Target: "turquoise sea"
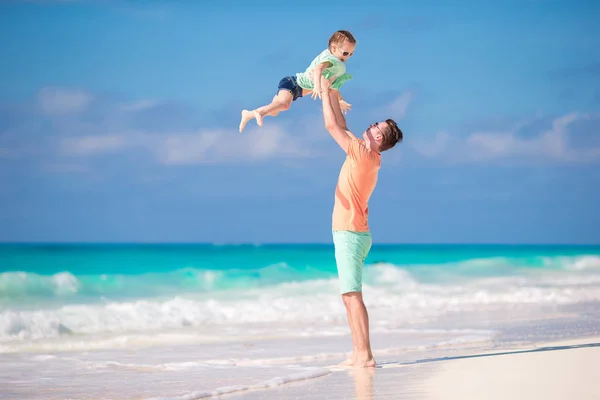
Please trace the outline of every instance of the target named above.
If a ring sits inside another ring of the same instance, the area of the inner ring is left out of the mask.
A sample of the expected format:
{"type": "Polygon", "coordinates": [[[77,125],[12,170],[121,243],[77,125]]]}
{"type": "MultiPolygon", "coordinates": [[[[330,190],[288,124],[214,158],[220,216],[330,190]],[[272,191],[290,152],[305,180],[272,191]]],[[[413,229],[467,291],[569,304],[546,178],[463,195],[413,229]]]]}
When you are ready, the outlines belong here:
{"type": "MultiPolygon", "coordinates": [[[[32,391],[49,390],[47,398],[80,398],[83,394],[105,398],[142,398],[204,398],[198,394],[220,393],[223,386],[245,390],[265,383],[314,378],[330,372],[321,366],[339,361],[351,348],[344,308],[338,293],[333,247],[329,244],[285,245],[142,244],[1,244],[0,249],[0,362],[11,366],[0,370],[14,395],[36,398],[32,391]],[[118,387],[119,393],[109,394],[100,383],[125,373],[135,377],[134,384],[118,387]]],[[[379,359],[398,359],[408,352],[443,346],[504,345],[509,343],[583,336],[600,333],[600,246],[515,245],[373,245],[364,270],[364,294],[370,317],[374,352],[379,359]]]]}
{"type": "MultiPolygon", "coordinates": [[[[112,300],[116,301],[174,295],[215,293],[226,290],[242,291],[294,282],[299,283],[322,279],[336,279],[336,269],[331,245],[232,245],[184,244],[1,244],[0,249],[0,305],[25,308],[53,304],[82,303],[112,300]]],[[[496,245],[374,245],[366,263],[370,267],[384,265],[402,272],[419,282],[432,284],[479,277],[503,277],[514,276],[533,271],[557,271],[570,272],[575,275],[600,267],[600,246],[569,246],[547,245],[526,246],[496,245]]],[[[378,279],[367,271],[367,282],[378,279]]]]}

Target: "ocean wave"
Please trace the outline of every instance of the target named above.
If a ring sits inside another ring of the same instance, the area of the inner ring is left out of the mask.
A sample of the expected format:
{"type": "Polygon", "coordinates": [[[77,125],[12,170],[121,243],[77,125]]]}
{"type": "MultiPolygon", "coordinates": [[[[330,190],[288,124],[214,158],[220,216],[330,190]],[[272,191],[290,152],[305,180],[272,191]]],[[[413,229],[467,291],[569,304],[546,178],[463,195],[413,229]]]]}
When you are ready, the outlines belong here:
{"type": "MultiPolygon", "coordinates": [[[[170,296],[181,293],[211,293],[234,289],[241,290],[278,285],[284,283],[305,282],[317,279],[336,279],[335,264],[326,268],[302,267],[293,267],[284,262],[280,262],[255,269],[235,268],[216,270],[211,269],[185,268],[160,272],[133,274],[77,274],[67,271],[46,275],[31,272],[11,271],[0,273],[0,300],[6,305],[23,304],[48,299],[70,301],[97,300],[102,298],[116,300],[170,296]]],[[[375,286],[402,283],[409,286],[422,282],[450,283],[488,277],[519,276],[538,271],[569,271],[576,274],[600,272],[600,255],[580,255],[580,256],[530,257],[523,258],[503,257],[476,258],[461,261],[432,264],[396,264],[388,262],[378,262],[366,266],[365,272],[382,265],[390,267],[379,271],[371,280],[375,286]]]]}
{"type": "Polygon", "coordinates": [[[319,277],[331,277],[334,273],[310,268],[295,269],[290,267],[285,263],[279,263],[255,270],[232,269],[226,270],[207,270],[188,268],[162,272],[138,274],[103,274],[75,275],[66,271],[50,275],[41,275],[36,273],[19,271],[0,273],[0,300],[7,302],[16,302],[25,303],[42,299],[97,299],[102,297],[118,299],[162,296],[183,293],[213,292],[222,290],[254,288],[277,284],[284,282],[305,281],[319,277]]]}
{"type": "MultiPolygon", "coordinates": [[[[105,301],[93,304],[70,304],[48,309],[21,310],[4,308],[0,310],[0,341],[41,339],[90,334],[161,331],[166,329],[205,328],[254,324],[318,324],[343,323],[344,309],[339,297],[337,279],[331,278],[273,284],[269,286],[227,290],[216,292],[123,301],[105,301]]],[[[452,312],[493,310],[502,309],[508,310],[525,305],[562,305],[600,301],[600,275],[565,270],[537,271],[515,276],[478,277],[473,279],[440,283],[419,281],[413,273],[389,264],[377,264],[365,269],[365,300],[370,310],[387,314],[389,320],[398,320],[407,323],[452,312]]]]}
{"type": "Polygon", "coordinates": [[[0,298],[5,297],[13,297],[27,295],[50,296],[59,296],[77,293],[80,288],[80,281],[72,274],[68,272],[63,272],[47,276],[17,271],[19,272],[7,272],[0,274],[0,298]]]}
{"type": "Polygon", "coordinates": [[[572,258],[568,258],[565,260],[562,258],[557,258],[560,260],[559,264],[569,270],[576,271],[600,271],[600,256],[595,256],[590,255],[588,256],[583,256],[572,258]]]}

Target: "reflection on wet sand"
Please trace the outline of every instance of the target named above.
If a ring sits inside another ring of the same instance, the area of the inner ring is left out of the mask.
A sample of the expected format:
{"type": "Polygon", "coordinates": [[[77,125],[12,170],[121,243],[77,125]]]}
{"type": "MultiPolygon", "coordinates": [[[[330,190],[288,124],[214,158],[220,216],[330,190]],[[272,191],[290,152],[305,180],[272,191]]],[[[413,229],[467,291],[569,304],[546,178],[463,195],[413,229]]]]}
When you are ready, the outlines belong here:
{"type": "Polygon", "coordinates": [[[349,375],[354,379],[355,391],[355,398],[362,400],[374,400],[374,388],[375,368],[354,368],[349,371],[349,375]]]}

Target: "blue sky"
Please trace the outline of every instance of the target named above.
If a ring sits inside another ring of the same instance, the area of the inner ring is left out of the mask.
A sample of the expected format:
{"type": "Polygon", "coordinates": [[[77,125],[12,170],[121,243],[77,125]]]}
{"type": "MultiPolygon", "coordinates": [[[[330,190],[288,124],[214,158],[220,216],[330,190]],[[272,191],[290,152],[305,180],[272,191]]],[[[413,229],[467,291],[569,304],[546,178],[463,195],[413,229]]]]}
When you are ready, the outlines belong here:
{"type": "Polygon", "coordinates": [[[375,242],[564,243],[600,243],[600,60],[597,42],[600,32],[600,3],[592,1],[510,0],[501,2],[377,1],[337,8],[306,0],[292,7],[265,2],[115,1],[2,1],[0,17],[0,241],[219,242],[329,242],[334,189],[344,155],[323,127],[320,102],[303,97],[289,111],[265,120],[263,129],[251,121],[242,135],[237,130],[240,109],[257,107],[271,100],[281,77],[303,71],[336,29],[350,29],[358,40],[355,56],[347,64],[353,77],[341,90],[354,109],[347,115],[349,129],[360,134],[370,123],[390,117],[396,119],[405,133],[405,142],[384,156],[379,182],[370,204],[370,224],[375,242]]]}

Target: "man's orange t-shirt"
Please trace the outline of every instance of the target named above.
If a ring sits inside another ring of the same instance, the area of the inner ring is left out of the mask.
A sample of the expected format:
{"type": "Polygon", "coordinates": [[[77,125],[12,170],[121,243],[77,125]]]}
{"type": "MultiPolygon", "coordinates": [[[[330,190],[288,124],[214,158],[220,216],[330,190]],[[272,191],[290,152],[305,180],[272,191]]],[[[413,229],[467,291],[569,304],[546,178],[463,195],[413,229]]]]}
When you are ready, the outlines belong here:
{"type": "Polygon", "coordinates": [[[362,139],[352,139],[349,144],[346,158],[339,175],[332,218],[332,229],[362,232],[369,231],[368,218],[368,202],[377,182],[380,165],[380,155],[368,149],[362,139]]]}

